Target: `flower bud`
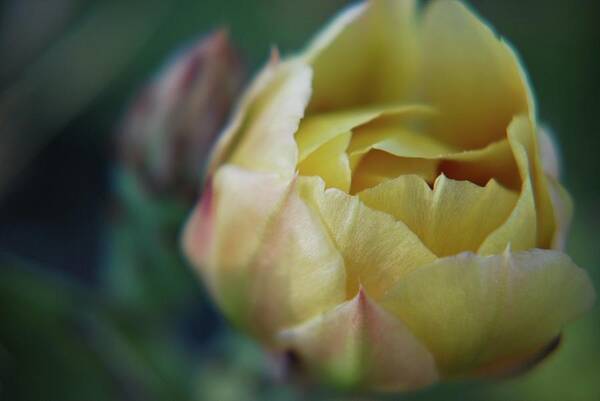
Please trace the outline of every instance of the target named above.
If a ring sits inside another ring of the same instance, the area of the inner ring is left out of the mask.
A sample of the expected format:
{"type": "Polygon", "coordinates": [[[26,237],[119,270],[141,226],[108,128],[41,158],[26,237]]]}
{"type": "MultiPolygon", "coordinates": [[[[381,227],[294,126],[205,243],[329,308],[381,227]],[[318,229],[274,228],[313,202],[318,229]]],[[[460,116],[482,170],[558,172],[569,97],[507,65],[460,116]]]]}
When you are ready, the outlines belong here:
{"type": "Polygon", "coordinates": [[[233,102],[242,84],[244,70],[237,52],[231,47],[226,31],[217,31],[176,56],[157,77],[136,98],[126,116],[120,137],[120,154],[125,166],[134,172],[150,192],[158,194],[175,193],[191,198],[196,194],[201,176],[201,171],[208,150],[228,115],[233,102]]]}
{"type": "Polygon", "coordinates": [[[564,326],[585,312],[593,303],[594,291],[587,275],[562,251],[571,209],[568,195],[557,180],[557,154],[550,140],[541,144],[531,90],[516,55],[510,47],[458,1],[434,0],[421,9],[415,1],[372,0],[344,11],[300,55],[281,61],[274,56],[250,87],[211,156],[208,187],[187,225],[184,241],[187,256],[198,269],[216,302],[232,322],[261,341],[268,348],[291,356],[307,373],[343,386],[388,390],[415,389],[448,378],[509,375],[535,364],[553,350],[564,326]]]}

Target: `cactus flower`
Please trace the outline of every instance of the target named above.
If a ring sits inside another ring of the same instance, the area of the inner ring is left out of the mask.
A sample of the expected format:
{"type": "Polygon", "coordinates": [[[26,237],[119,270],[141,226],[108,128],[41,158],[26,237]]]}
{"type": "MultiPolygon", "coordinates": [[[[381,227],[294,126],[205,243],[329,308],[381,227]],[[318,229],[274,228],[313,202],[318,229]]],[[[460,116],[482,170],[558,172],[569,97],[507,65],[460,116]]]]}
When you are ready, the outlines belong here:
{"type": "Polygon", "coordinates": [[[372,0],[345,10],[301,53],[281,61],[276,52],[245,93],[212,154],[204,194],[186,226],[184,248],[224,315],[271,350],[291,354],[305,372],[340,386],[393,391],[415,389],[450,378],[506,375],[520,371],[538,362],[555,347],[565,325],[583,314],[592,305],[595,294],[588,276],[563,251],[572,205],[557,176],[557,151],[538,123],[530,85],[512,48],[458,1],[437,0],[421,8],[412,0],[372,0]]]}

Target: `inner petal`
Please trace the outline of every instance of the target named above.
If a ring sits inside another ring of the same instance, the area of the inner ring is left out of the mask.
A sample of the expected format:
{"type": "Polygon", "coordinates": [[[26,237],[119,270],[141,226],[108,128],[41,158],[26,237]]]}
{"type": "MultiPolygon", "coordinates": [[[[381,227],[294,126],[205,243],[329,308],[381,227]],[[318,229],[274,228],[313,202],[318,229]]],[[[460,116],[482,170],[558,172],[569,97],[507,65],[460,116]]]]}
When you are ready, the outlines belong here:
{"type": "Polygon", "coordinates": [[[403,175],[414,174],[420,176],[431,186],[438,175],[443,174],[450,178],[472,182],[484,187],[492,178],[507,188],[517,190],[521,187],[522,179],[508,140],[504,139],[476,150],[462,150],[439,140],[423,130],[431,121],[439,118],[437,111],[429,106],[419,104],[399,105],[375,106],[369,109],[346,110],[304,117],[295,135],[299,156],[298,172],[302,175],[322,177],[328,187],[334,187],[353,194],[403,175]]]}
{"type": "Polygon", "coordinates": [[[313,84],[314,94],[308,108],[308,115],[334,110],[362,107],[366,105],[407,101],[415,91],[417,73],[419,66],[417,26],[417,8],[415,0],[380,0],[367,2],[360,9],[352,8],[335,20],[328,29],[318,36],[308,49],[305,56],[315,71],[315,78],[313,84]]]}
{"type": "Polygon", "coordinates": [[[344,191],[355,193],[363,189],[403,174],[419,174],[432,183],[436,176],[439,161],[417,156],[434,156],[454,151],[453,149],[417,131],[423,121],[435,115],[435,110],[428,106],[419,104],[385,105],[368,109],[346,110],[309,116],[303,119],[295,136],[299,155],[297,169],[302,176],[321,176],[328,187],[335,187],[344,191]],[[404,155],[412,157],[395,157],[398,155],[404,155]]]}
{"type": "Polygon", "coordinates": [[[422,131],[422,126],[424,122],[435,118],[437,114],[434,109],[428,108],[429,112],[410,116],[402,115],[386,115],[354,129],[354,134],[349,149],[350,158],[360,157],[372,149],[378,149],[399,157],[424,158],[434,158],[457,152],[459,149],[453,147],[436,139],[422,131]]]}
{"type": "Polygon", "coordinates": [[[493,179],[483,188],[470,182],[449,179],[442,175],[437,178],[432,189],[423,178],[415,175],[404,175],[393,180],[389,180],[358,194],[359,198],[369,207],[389,213],[409,226],[414,233],[438,256],[447,256],[466,251],[476,252],[488,235],[506,220],[514,208],[518,198],[518,194],[501,186],[493,179]]]}
{"type": "Polygon", "coordinates": [[[299,161],[302,161],[321,146],[336,136],[347,132],[364,125],[380,119],[392,119],[395,121],[407,121],[416,118],[420,118],[435,113],[434,109],[428,106],[419,104],[388,104],[373,106],[366,108],[339,110],[341,111],[323,113],[303,118],[297,131],[295,137],[299,152],[299,161]]]}
{"type": "Polygon", "coordinates": [[[390,179],[407,174],[417,174],[431,185],[438,175],[443,174],[450,178],[472,182],[480,186],[485,186],[492,178],[509,189],[520,190],[522,179],[508,140],[504,139],[480,149],[470,150],[462,150],[437,139],[422,128],[440,116],[436,113],[432,113],[412,116],[384,115],[354,129],[348,152],[351,167],[353,172],[352,193],[356,193],[390,179]]]}
{"type": "Polygon", "coordinates": [[[354,169],[351,185],[351,194],[356,194],[368,188],[374,187],[384,182],[406,175],[416,175],[428,183],[433,183],[438,173],[438,168],[439,162],[434,159],[412,158],[405,158],[397,157],[386,152],[377,150],[371,150],[361,159],[359,165],[354,169]]]}
{"type": "Polygon", "coordinates": [[[442,114],[440,119],[434,121],[429,131],[437,137],[449,143],[468,149],[477,149],[507,137],[506,130],[514,115],[533,113],[533,106],[526,79],[522,72],[517,57],[505,41],[499,39],[497,34],[458,1],[431,1],[423,14],[420,26],[420,35],[422,55],[422,64],[420,68],[423,100],[438,107],[442,114]]]}
{"type": "Polygon", "coordinates": [[[347,132],[336,136],[321,146],[315,151],[311,153],[303,160],[298,165],[298,170],[301,175],[308,176],[320,176],[325,182],[327,186],[337,188],[345,192],[349,192],[351,181],[351,168],[346,150],[350,142],[351,132],[347,132]]]}
{"type": "Polygon", "coordinates": [[[481,186],[485,186],[490,179],[494,179],[506,187],[517,191],[521,189],[522,183],[522,178],[510,144],[506,138],[497,142],[490,144],[484,148],[480,149],[460,152],[444,156],[440,164],[440,172],[451,178],[459,180],[467,180],[481,186]]]}

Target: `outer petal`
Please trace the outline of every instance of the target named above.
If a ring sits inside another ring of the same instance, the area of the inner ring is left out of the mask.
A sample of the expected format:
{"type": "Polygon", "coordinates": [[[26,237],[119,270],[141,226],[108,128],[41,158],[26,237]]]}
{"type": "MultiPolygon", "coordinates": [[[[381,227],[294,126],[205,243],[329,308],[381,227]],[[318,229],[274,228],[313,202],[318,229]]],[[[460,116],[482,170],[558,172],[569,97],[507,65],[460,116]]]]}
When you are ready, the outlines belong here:
{"type": "Polygon", "coordinates": [[[270,60],[252,82],[252,84],[246,89],[237,106],[229,123],[224,129],[219,138],[211,154],[208,167],[208,176],[211,176],[220,165],[230,156],[232,145],[236,143],[241,135],[244,127],[250,117],[251,106],[259,101],[268,90],[268,88],[272,87],[281,68],[278,53],[273,50],[270,60]]]}
{"type": "Polygon", "coordinates": [[[295,170],[298,151],[294,137],[311,94],[312,71],[310,67],[295,59],[281,65],[278,76],[274,80],[272,87],[262,94],[262,98],[253,105],[246,124],[242,129],[242,134],[229,162],[250,170],[270,172],[276,172],[291,177],[295,170]]]}
{"type": "Polygon", "coordinates": [[[297,158],[297,148],[294,136],[311,94],[312,69],[297,59],[281,63],[276,52],[270,62],[257,77],[244,95],[230,124],[225,129],[212,153],[208,174],[211,175],[219,165],[227,161],[250,170],[280,173],[289,177],[293,175],[297,158]]]}
{"type": "Polygon", "coordinates": [[[313,372],[317,372],[339,385],[355,387],[363,386],[383,390],[404,390],[421,388],[437,380],[438,375],[434,360],[430,353],[410,332],[402,322],[375,304],[361,288],[355,297],[332,310],[297,327],[283,331],[279,336],[281,346],[296,353],[300,360],[301,366],[305,365],[313,372]]]}
{"type": "Polygon", "coordinates": [[[464,375],[502,360],[522,360],[537,353],[558,336],[563,326],[583,313],[593,303],[594,291],[587,274],[576,266],[566,255],[555,251],[535,250],[513,253],[507,250],[504,254],[486,257],[466,254],[443,258],[408,275],[387,295],[381,304],[405,322],[411,331],[432,351],[441,370],[448,376],[464,375]]]}
{"type": "Polygon", "coordinates": [[[300,322],[345,300],[345,275],[343,259],[329,238],[318,217],[299,197],[299,189],[296,183],[282,180],[278,175],[250,172],[231,166],[223,166],[217,173],[201,204],[194,213],[186,228],[184,239],[186,253],[194,265],[198,268],[218,303],[233,322],[269,341],[276,328],[300,322]]]}
{"type": "Polygon", "coordinates": [[[219,305],[232,321],[268,341],[278,328],[300,322],[345,300],[345,275],[343,259],[332,243],[318,218],[299,197],[296,182],[283,181],[278,175],[250,172],[231,166],[223,166],[214,177],[212,192],[195,213],[187,226],[184,240],[186,252],[191,260],[200,270],[219,305]]]}
{"type": "Polygon", "coordinates": [[[233,322],[269,342],[277,329],[300,322],[342,302],[346,295],[344,261],[329,237],[318,216],[300,197],[301,188],[296,181],[283,181],[278,175],[250,172],[231,166],[223,166],[215,175],[212,187],[186,227],[184,242],[187,255],[200,270],[215,298],[226,314],[233,322]]]}
{"type": "Polygon", "coordinates": [[[553,249],[564,250],[566,243],[568,231],[569,231],[574,209],[573,203],[569,194],[561,184],[556,179],[551,176],[547,176],[546,181],[549,189],[555,215],[556,230],[553,236],[551,246],[553,249]]]}
{"type": "Polygon", "coordinates": [[[555,140],[549,127],[545,126],[540,126],[538,129],[538,138],[541,157],[541,163],[546,174],[555,179],[559,179],[561,171],[561,162],[560,153],[555,142],[555,140]]]}
{"type": "Polygon", "coordinates": [[[304,187],[303,197],[313,205],[330,233],[336,247],[341,253],[346,263],[347,281],[347,298],[354,296],[361,285],[376,299],[399,280],[402,276],[426,263],[433,261],[435,257],[406,225],[387,214],[368,208],[355,196],[351,196],[334,188],[324,190],[323,182],[318,178],[299,177],[304,187]]]}
{"type": "Polygon", "coordinates": [[[529,150],[531,154],[531,167],[534,185],[536,192],[536,203],[540,228],[538,239],[541,248],[560,248],[564,243],[566,233],[569,227],[572,210],[572,205],[568,194],[562,187],[553,185],[553,180],[556,184],[560,173],[560,157],[553,141],[550,136],[547,128],[538,128],[531,122],[529,150]]]}
{"type": "Polygon", "coordinates": [[[515,207],[505,222],[488,236],[478,249],[478,253],[486,255],[498,254],[509,245],[515,250],[520,251],[535,248],[537,245],[537,240],[538,224],[536,211],[534,190],[530,179],[528,177],[522,186],[521,193],[515,207]]]}
{"type": "Polygon", "coordinates": [[[269,223],[260,248],[252,261],[248,278],[251,289],[250,297],[247,301],[254,331],[268,339],[279,329],[302,322],[337,305],[346,299],[346,274],[343,258],[333,242],[318,215],[302,198],[302,185],[295,181],[279,210],[269,223]]]}
{"type": "Polygon", "coordinates": [[[376,0],[349,9],[332,22],[329,28],[319,35],[303,55],[315,69],[314,96],[309,107],[309,112],[353,108],[366,105],[403,101],[407,99],[416,81],[415,76],[418,67],[416,25],[416,2],[412,0],[376,0]]]}
{"type": "Polygon", "coordinates": [[[517,200],[517,194],[502,187],[492,180],[484,188],[466,181],[458,181],[447,178],[443,175],[437,178],[432,190],[419,176],[410,175],[387,181],[377,186],[359,193],[360,199],[371,208],[388,213],[408,225],[437,256],[449,256],[465,251],[476,251],[488,234],[499,226],[511,212],[517,200]]]}
{"type": "Polygon", "coordinates": [[[562,186],[559,181],[561,170],[561,157],[552,132],[549,127],[545,126],[538,127],[538,137],[540,156],[540,161],[545,177],[543,177],[544,183],[543,187],[547,188],[553,205],[555,225],[555,230],[551,244],[551,248],[561,250],[565,248],[566,239],[573,213],[573,203],[568,192],[562,186]]]}
{"type": "Polygon", "coordinates": [[[278,211],[283,203],[291,184],[274,174],[249,172],[233,166],[225,165],[217,171],[204,192],[202,201],[194,211],[184,230],[184,250],[193,265],[199,269],[208,287],[219,304],[228,316],[235,320],[243,318],[241,309],[245,301],[242,291],[249,264],[259,248],[266,232],[268,222],[278,211]]]}
{"type": "Polygon", "coordinates": [[[442,112],[442,117],[435,121],[431,132],[451,144],[469,149],[480,148],[505,137],[507,126],[515,115],[523,113],[533,113],[533,107],[528,85],[513,51],[504,43],[497,39],[496,35],[464,6],[458,1],[439,0],[432,2],[425,12],[422,28],[423,48],[424,56],[421,81],[425,84],[424,99],[442,112]]]}
{"type": "Polygon", "coordinates": [[[514,250],[524,250],[537,247],[544,248],[549,248],[555,231],[555,218],[552,204],[538,157],[534,127],[527,116],[518,116],[513,120],[508,129],[509,142],[518,166],[523,184],[522,185],[520,198],[514,210],[505,223],[489,236],[478,251],[484,254],[492,254],[501,252],[509,243],[514,250]]]}

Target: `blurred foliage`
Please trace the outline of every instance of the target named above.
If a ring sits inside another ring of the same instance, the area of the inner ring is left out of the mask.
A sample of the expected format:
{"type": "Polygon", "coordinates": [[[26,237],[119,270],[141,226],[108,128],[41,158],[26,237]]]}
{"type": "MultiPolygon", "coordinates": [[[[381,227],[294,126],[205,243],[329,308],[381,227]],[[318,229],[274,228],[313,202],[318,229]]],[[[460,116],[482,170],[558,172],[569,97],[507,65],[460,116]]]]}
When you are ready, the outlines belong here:
{"type": "MultiPolygon", "coordinates": [[[[112,136],[120,114],[134,92],[152,75],[173,50],[223,24],[229,27],[233,41],[246,52],[246,63],[254,71],[265,59],[271,45],[277,44],[285,54],[302,47],[310,36],[346,1],[221,0],[130,1],[108,0],[6,0],[0,3],[0,251],[0,400],[307,400],[373,400],[373,395],[350,396],[285,383],[254,343],[231,331],[219,318],[193,273],[186,266],[179,251],[178,236],[190,205],[175,199],[150,197],[127,172],[109,165],[112,136]]],[[[578,205],[569,251],[576,262],[587,269],[600,289],[600,248],[594,243],[600,223],[600,205],[599,150],[600,34],[600,2],[589,0],[562,1],[558,0],[474,0],[470,3],[519,49],[537,94],[540,117],[553,128],[562,147],[566,182],[578,205]]],[[[600,321],[598,305],[590,314],[567,329],[560,350],[535,370],[521,377],[495,382],[448,383],[412,395],[378,397],[385,400],[532,400],[592,401],[600,399],[600,321]]]]}

